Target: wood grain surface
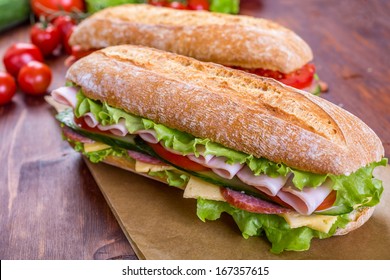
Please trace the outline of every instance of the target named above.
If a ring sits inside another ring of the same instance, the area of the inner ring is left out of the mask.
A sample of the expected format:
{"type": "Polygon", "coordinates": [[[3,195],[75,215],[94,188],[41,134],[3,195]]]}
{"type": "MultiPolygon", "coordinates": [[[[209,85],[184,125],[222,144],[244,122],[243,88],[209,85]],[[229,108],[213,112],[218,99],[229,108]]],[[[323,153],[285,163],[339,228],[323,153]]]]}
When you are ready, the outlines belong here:
{"type": "MultiPolygon", "coordinates": [[[[134,253],[80,155],[75,152],[62,140],[58,125],[54,119],[54,111],[42,98],[28,97],[18,91],[12,103],[0,108],[0,259],[136,259],[134,253]]],[[[306,40],[313,49],[317,71],[321,79],[329,84],[330,91],[321,96],[342,106],[365,121],[376,132],[383,142],[388,158],[390,147],[390,86],[388,80],[390,76],[390,1],[383,0],[305,1],[241,0],[241,13],[271,19],[284,25],[293,30],[306,40]]],[[[28,42],[29,26],[25,25],[0,34],[0,58],[13,42],[28,42]]],[[[60,86],[64,83],[64,76],[66,69],[63,65],[65,56],[46,60],[53,70],[54,78],[50,89],[60,86]]]]}

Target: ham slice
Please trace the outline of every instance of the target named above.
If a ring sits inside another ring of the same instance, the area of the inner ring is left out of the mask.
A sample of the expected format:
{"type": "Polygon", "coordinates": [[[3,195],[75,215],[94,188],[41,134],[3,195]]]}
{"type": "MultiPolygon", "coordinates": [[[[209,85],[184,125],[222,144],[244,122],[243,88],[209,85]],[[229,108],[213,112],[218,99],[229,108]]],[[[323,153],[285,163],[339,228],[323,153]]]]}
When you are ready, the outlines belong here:
{"type": "Polygon", "coordinates": [[[226,157],[219,157],[211,155],[200,155],[197,157],[194,155],[187,155],[188,158],[195,162],[212,169],[212,171],[221,177],[228,179],[232,179],[243,166],[243,164],[238,163],[234,164],[230,164],[226,163],[227,159],[226,157]]]}
{"type": "Polygon", "coordinates": [[[62,87],[57,89],[53,90],[51,94],[55,101],[64,105],[74,108],[76,107],[77,101],[76,95],[79,89],[76,87],[62,87]]]}
{"type": "Polygon", "coordinates": [[[134,134],[138,134],[143,140],[149,143],[156,144],[159,142],[157,138],[156,132],[152,129],[147,129],[149,130],[141,130],[134,132],[134,134]]]}
{"type": "Polygon", "coordinates": [[[303,187],[302,191],[294,187],[289,185],[282,188],[277,195],[281,200],[288,204],[292,207],[299,213],[303,215],[311,215],[315,210],[324,200],[329,194],[332,190],[331,185],[331,181],[327,180],[324,184],[320,186],[315,188],[311,187],[303,187]]]}
{"type": "Polygon", "coordinates": [[[237,177],[243,182],[247,184],[255,187],[266,194],[270,196],[275,196],[285,184],[288,178],[288,176],[285,177],[281,176],[273,178],[263,174],[256,176],[251,169],[247,165],[237,173],[237,177]]]}
{"type": "Polygon", "coordinates": [[[125,121],[126,120],[122,119],[116,124],[110,125],[103,126],[105,125],[98,124],[97,126],[99,130],[104,131],[108,131],[113,134],[119,136],[126,136],[128,133],[128,131],[126,127],[125,126],[125,121]]]}
{"type": "Polygon", "coordinates": [[[89,127],[94,128],[99,124],[99,123],[95,117],[91,112],[87,112],[89,113],[84,114],[84,121],[89,127]]]}

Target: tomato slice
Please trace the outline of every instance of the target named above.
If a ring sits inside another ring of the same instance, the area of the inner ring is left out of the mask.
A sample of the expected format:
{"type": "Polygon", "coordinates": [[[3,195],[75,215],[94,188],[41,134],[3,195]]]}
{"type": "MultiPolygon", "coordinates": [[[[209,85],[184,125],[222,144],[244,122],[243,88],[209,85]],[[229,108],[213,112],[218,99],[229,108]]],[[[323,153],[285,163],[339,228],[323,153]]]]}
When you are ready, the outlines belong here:
{"type": "Polygon", "coordinates": [[[175,165],[184,169],[192,171],[206,171],[210,169],[206,167],[191,160],[185,156],[175,154],[170,152],[164,148],[161,144],[157,143],[158,144],[153,144],[149,143],[150,147],[162,158],[175,165]]]}
{"type": "Polygon", "coordinates": [[[83,117],[78,118],[74,117],[74,121],[76,125],[85,130],[87,130],[91,132],[101,133],[102,134],[106,134],[110,135],[112,133],[108,133],[101,130],[96,127],[91,127],[87,125],[83,117]]]}
{"type": "Polygon", "coordinates": [[[306,88],[310,86],[313,80],[315,72],[315,68],[314,64],[306,64],[301,68],[293,72],[287,74],[277,71],[265,69],[257,68],[259,69],[246,69],[238,67],[233,67],[236,69],[242,70],[247,72],[261,76],[266,77],[272,78],[281,82],[286,85],[294,87],[298,89],[302,89],[306,88]]]}
{"type": "Polygon", "coordinates": [[[72,57],[73,55],[76,59],[77,60],[86,56],[92,53],[98,49],[82,50],[80,46],[73,46],[72,49],[72,57]]]}
{"type": "Polygon", "coordinates": [[[334,203],[336,199],[337,192],[334,190],[332,190],[328,196],[325,199],[316,209],[316,211],[319,211],[327,209],[331,207],[334,203]]]}

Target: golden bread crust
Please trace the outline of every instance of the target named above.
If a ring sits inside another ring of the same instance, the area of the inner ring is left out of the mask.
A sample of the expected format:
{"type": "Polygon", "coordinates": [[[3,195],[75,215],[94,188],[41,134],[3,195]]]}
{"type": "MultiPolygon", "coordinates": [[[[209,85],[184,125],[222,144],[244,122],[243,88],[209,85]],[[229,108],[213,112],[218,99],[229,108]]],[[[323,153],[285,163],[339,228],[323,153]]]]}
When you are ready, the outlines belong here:
{"type": "Polygon", "coordinates": [[[136,4],[129,4],[105,9],[91,16],[78,25],[70,39],[70,45],[78,45],[83,49],[98,49],[115,45],[127,44],[142,45],[193,57],[202,61],[209,61],[229,66],[237,66],[247,68],[261,68],[275,70],[288,73],[300,68],[314,58],[310,48],[300,37],[290,30],[268,20],[245,16],[241,16],[195,11],[186,11],[136,4]]]}
{"type": "Polygon", "coordinates": [[[79,85],[88,97],[106,102],[110,105],[201,138],[208,138],[227,147],[259,157],[264,157],[275,162],[282,162],[291,167],[316,173],[348,174],[374,161],[379,161],[384,153],[381,141],[372,130],[359,119],[341,108],[323,99],[306,92],[294,89],[272,80],[225,67],[212,63],[200,62],[191,58],[149,48],[133,46],[115,46],[98,51],[78,61],[68,70],[67,79],[79,85]]]}

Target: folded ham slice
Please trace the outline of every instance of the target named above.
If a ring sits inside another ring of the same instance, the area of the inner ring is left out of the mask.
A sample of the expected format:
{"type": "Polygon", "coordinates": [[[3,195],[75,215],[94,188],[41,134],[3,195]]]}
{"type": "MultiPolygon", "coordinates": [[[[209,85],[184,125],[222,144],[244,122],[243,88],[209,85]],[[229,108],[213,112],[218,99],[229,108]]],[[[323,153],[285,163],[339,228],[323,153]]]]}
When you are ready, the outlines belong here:
{"type": "Polygon", "coordinates": [[[311,187],[303,187],[302,191],[288,184],[284,187],[281,190],[277,195],[281,200],[288,204],[292,207],[299,213],[303,215],[311,215],[315,210],[325,199],[329,195],[332,190],[331,185],[331,181],[327,180],[324,184],[315,188],[311,187]]]}
{"type": "Polygon", "coordinates": [[[51,94],[55,101],[64,105],[74,108],[76,107],[77,101],[76,95],[78,91],[78,87],[62,87],[57,89],[53,90],[51,94]]]}
{"type": "Polygon", "coordinates": [[[276,196],[279,191],[285,184],[289,176],[285,177],[281,176],[273,178],[263,174],[256,176],[251,169],[247,165],[237,173],[237,177],[242,181],[247,184],[255,187],[266,194],[270,196],[276,196]]]}

